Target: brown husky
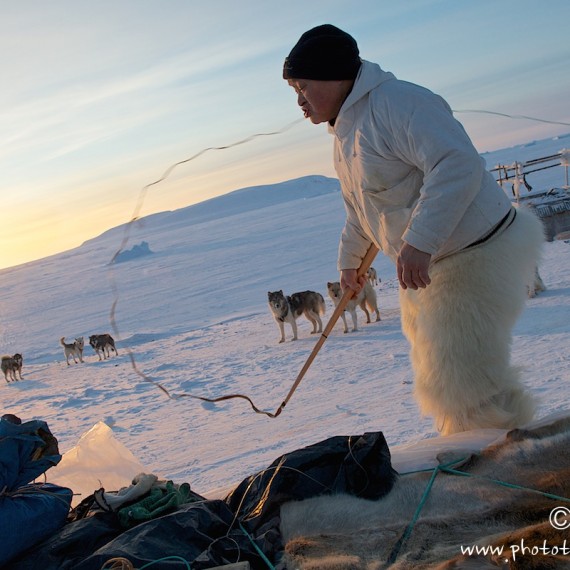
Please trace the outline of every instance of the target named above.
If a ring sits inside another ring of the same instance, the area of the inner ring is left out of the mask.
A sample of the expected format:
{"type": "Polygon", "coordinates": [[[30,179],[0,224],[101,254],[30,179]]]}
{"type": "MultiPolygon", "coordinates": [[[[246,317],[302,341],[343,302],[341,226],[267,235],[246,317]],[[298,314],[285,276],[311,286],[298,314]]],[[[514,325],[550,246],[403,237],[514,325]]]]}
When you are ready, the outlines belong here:
{"type": "Polygon", "coordinates": [[[83,361],[84,337],[75,338],[74,343],[65,343],[65,337],[61,337],[60,342],[64,349],[64,354],[66,358],[67,365],[69,365],[69,357],[72,356],[74,361],[77,365],[77,357],[82,364],[83,361]]]}

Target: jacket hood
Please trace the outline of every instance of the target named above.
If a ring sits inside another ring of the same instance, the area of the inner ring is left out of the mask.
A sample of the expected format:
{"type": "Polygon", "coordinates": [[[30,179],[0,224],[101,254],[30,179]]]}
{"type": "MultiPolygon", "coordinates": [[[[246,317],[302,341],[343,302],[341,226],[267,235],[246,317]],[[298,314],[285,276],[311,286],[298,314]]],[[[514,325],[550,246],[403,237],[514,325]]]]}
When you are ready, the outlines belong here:
{"type": "Polygon", "coordinates": [[[395,75],[390,72],[382,70],[378,64],[363,60],[353,87],[347,98],[344,102],[336,119],[334,128],[329,127],[330,132],[338,131],[338,128],[346,121],[350,122],[351,108],[371,91],[383,83],[396,79],[395,75]]]}
{"type": "Polygon", "coordinates": [[[352,90],[344,103],[343,108],[348,108],[374,88],[387,81],[396,79],[393,73],[382,70],[378,64],[363,60],[352,90]]]}

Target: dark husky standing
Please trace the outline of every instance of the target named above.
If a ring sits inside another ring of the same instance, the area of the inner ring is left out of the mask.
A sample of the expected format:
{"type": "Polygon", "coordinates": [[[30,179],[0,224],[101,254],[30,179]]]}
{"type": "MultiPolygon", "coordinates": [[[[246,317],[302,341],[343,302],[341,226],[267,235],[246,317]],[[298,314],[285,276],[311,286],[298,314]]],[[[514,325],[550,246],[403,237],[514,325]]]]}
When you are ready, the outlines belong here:
{"type": "Polygon", "coordinates": [[[290,296],[285,296],[282,290],[274,292],[268,292],[268,300],[269,306],[275,320],[279,327],[281,335],[280,343],[285,341],[284,325],[285,321],[291,325],[293,332],[293,340],[297,340],[297,330],[296,319],[303,313],[313,326],[312,334],[318,333],[322,332],[322,322],[320,316],[325,314],[325,304],[323,296],[320,293],[312,291],[306,291],[294,293],[290,296]]]}
{"type": "Polygon", "coordinates": [[[118,354],[114,340],[110,334],[104,333],[106,334],[92,335],[89,338],[89,343],[96,352],[99,357],[99,360],[102,360],[100,352],[103,354],[103,359],[109,358],[111,350],[113,350],[117,356],[118,354]]]}

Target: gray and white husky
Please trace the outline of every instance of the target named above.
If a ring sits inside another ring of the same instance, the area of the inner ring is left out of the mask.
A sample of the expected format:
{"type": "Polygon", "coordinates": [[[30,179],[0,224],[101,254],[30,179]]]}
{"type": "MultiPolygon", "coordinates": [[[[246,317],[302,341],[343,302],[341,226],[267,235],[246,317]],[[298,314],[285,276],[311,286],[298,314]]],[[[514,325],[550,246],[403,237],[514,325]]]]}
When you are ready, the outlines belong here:
{"type": "MultiPolygon", "coordinates": [[[[345,310],[341,315],[344,323],[344,333],[348,333],[348,328],[345,313],[347,310],[350,314],[353,322],[353,332],[358,330],[356,307],[359,306],[364,312],[367,319],[367,323],[371,322],[369,309],[376,314],[376,321],[381,320],[379,310],[377,304],[377,296],[375,291],[369,281],[366,281],[364,286],[358,294],[350,299],[345,310]]],[[[343,294],[341,287],[339,282],[328,282],[327,287],[328,293],[336,308],[339,303],[343,294]]]]}
{"type": "Polygon", "coordinates": [[[65,343],[65,337],[61,337],[60,342],[64,349],[64,354],[66,358],[67,365],[69,365],[69,357],[72,356],[74,361],[77,365],[77,357],[82,364],[83,361],[84,337],[76,337],[73,343],[65,343]]]}
{"type": "Polygon", "coordinates": [[[285,341],[284,323],[289,323],[293,331],[293,336],[292,340],[298,340],[296,319],[303,314],[310,321],[313,326],[311,334],[322,333],[322,322],[320,317],[325,314],[326,307],[323,296],[319,293],[314,291],[305,291],[294,293],[290,296],[285,296],[282,290],[272,292],[268,292],[268,301],[270,309],[277,324],[278,324],[281,336],[279,342],[281,343],[285,341]]]}

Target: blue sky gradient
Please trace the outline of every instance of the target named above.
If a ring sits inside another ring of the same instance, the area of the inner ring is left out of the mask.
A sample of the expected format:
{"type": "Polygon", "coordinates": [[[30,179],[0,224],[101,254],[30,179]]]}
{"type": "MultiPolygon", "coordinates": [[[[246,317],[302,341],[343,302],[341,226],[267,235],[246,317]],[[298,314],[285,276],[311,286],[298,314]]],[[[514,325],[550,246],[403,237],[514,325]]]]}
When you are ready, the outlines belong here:
{"type": "MultiPolygon", "coordinates": [[[[445,97],[454,110],[486,110],[512,115],[525,115],[563,123],[570,123],[570,44],[567,40],[570,5],[567,1],[485,0],[336,1],[284,2],[260,1],[135,0],[82,2],[68,0],[12,2],[1,0],[0,38],[3,56],[0,125],[3,199],[11,220],[0,229],[1,268],[72,248],[131,217],[140,189],[157,178],[172,164],[207,148],[231,144],[255,133],[277,131],[301,117],[293,92],[281,78],[282,61],[302,33],[314,25],[331,22],[352,34],[358,41],[362,58],[375,61],[401,78],[424,85],[445,97]]],[[[263,137],[227,150],[210,152],[176,170],[167,182],[149,191],[141,215],[178,208],[242,187],[273,183],[309,174],[334,175],[330,158],[330,139],[325,127],[300,122],[279,136],[263,137]]],[[[566,133],[569,126],[483,114],[456,113],[481,152],[566,133]]]]}

